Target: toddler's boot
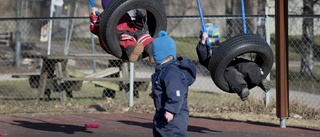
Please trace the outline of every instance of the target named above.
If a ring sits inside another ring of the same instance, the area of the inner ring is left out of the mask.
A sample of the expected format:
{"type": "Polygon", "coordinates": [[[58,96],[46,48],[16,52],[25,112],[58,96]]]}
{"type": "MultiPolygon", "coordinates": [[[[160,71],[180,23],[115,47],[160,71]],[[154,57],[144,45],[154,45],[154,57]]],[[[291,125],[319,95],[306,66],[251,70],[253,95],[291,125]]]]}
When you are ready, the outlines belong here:
{"type": "Polygon", "coordinates": [[[139,44],[138,42],[136,46],[128,46],[125,51],[126,51],[126,53],[128,56],[130,62],[136,62],[143,51],[144,50],[144,46],[140,43],[139,44]]]}
{"type": "Polygon", "coordinates": [[[261,88],[262,89],[266,92],[268,92],[271,88],[271,82],[269,80],[265,79],[263,79],[262,82],[259,83],[259,85],[261,88]]]}
{"type": "Polygon", "coordinates": [[[247,100],[250,93],[249,89],[247,88],[243,88],[240,94],[239,95],[239,96],[243,102],[244,101],[247,100]]]}
{"type": "Polygon", "coordinates": [[[153,63],[154,63],[154,61],[152,53],[152,42],[148,44],[144,47],[145,52],[147,53],[149,57],[149,61],[153,63]]]}

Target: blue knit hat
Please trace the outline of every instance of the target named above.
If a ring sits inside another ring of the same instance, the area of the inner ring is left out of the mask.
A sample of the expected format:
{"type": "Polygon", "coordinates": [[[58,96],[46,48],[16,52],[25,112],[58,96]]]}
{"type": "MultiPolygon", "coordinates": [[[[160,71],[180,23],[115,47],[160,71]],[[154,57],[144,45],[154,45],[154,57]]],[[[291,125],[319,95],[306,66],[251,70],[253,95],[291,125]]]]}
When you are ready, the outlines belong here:
{"type": "Polygon", "coordinates": [[[153,43],[152,54],[155,62],[160,64],[161,63],[163,62],[165,58],[171,55],[171,57],[172,55],[175,61],[176,59],[176,45],[174,41],[171,37],[167,36],[167,33],[164,31],[160,31],[159,33],[159,37],[154,39],[153,43]]]}

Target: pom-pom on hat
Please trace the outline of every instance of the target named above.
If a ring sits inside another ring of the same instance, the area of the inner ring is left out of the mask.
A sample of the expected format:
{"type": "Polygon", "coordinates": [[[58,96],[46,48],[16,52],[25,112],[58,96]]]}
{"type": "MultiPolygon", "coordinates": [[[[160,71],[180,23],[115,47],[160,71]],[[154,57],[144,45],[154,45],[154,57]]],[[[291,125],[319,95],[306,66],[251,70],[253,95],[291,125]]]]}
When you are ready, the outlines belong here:
{"type": "Polygon", "coordinates": [[[112,0],[101,0],[101,3],[104,10],[105,8],[112,0]]]}
{"type": "Polygon", "coordinates": [[[174,41],[171,37],[167,36],[167,33],[164,31],[160,31],[158,36],[160,37],[154,39],[152,49],[152,54],[155,62],[160,64],[161,63],[163,62],[165,58],[171,55],[171,57],[172,55],[175,61],[176,59],[176,45],[174,41]]]}
{"type": "MultiPolygon", "coordinates": [[[[219,40],[220,32],[219,34],[219,29],[217,25],[213,23],[206,23],[205,26],[206,31],[205,31],[208,35],[209,42],[213,44],[214,43],[218,42],[219,40]]],[[[203,29],[201,29],[200,32],[200,38],[201,38],[203,31],[203,29]]]]}

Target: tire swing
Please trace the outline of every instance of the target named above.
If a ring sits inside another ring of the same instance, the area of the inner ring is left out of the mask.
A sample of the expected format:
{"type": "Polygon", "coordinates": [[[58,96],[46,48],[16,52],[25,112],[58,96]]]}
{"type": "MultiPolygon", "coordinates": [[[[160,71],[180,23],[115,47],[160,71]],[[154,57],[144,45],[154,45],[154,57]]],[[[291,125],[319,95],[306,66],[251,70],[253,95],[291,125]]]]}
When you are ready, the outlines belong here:
{"type": "MultiPolygon", "coordinates": [[[[116,28],[119,21],[122,16],[129,11],[138,9],[145,10],[147,14],[147,20],[143,31],[149,33],[151,37],[156,38],[158,33],[162,30],[166,30],[167,26],[167,20],[165,12],[163,7],[161,3],[156,0],[112,0],[105,9],[101,17],[100,24],[100,37],[106,48],[112,55],[116,57],[125,60],[129,60],[122,51],[122,49],[119,43],[119,39],[116,34],[116,28]]],[[[143,54],[143,58],[147,57],[147,54],[143,54]]]]}
{"type": "MultiPolygon", "coordinates": [[[[233,37],[225,41],[220,43],[219,47],[213,47],[215,48],[210,59],[208,68],[210,72],[211,77],[216,86],[222,90],[229,93],[234,93],[230,88],[224,76],[225,70],[232,60],[240,56],[242,56],[248,53],[251,57],[251,60],[255,62],[262,70],[264,75],[262,76],[266,77],[269,73],[271,71],[274,60],[272,50],[268,43],[260,36],[256,34],[247,34],[246,31],[245,21],[244,8],[243,0],[241,1],[242,7],[242,14],[244,34],[240,34],[233,37]]],[[[204,29],[204,24],[203,17],[199,0],[198,0],[199,12],[200,12],[201,22],[204,29]]],[[[248,88],[253,88],[252,86],[248,88]]]]}
{"type": "Polygon", "coordinates": [[[234,93],[230,89],[228,84],[224,77],[225,69],[233,59],[239,56],[243,55],[247,53],[254,55],[252,60],[261,68],[265,77],[268,75],[272,68],[273,62],[273,54],[272,50],[267,42],[263,38],[258,35],[254,34],[240,34],[233,37],[223,42],[216,48],[212,54],[209,64],[209,69],[212,79],[216,85],[218,87],[222,90],[230,93],[234,93]]]}

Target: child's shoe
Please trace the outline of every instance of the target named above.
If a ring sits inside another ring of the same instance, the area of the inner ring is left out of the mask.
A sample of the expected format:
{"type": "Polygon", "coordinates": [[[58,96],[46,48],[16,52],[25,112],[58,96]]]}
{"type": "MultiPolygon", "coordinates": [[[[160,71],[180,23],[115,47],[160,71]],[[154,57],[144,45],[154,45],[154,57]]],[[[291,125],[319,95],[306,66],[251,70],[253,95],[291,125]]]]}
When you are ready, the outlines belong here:
{"type": "Polygon", "coordinates": [[[137,45],[133,47],[134,46],[128,46],[126,49],[127,54],[130,62],[134,62],[138,60],[139,56],[141,55],[144,50],[144,46],[140,43],[137,44],[137,45]]]}
{"type": "Polygon", "coordinates": [[[240,94],[239,95],[239,96],[243,102],[244,101],[247,100],[250,93],[249,89],[247,88],[243,88],[240,94]]]}
{"type": "Polygon", "coordinates": [[[147,53],[149,57],[149,61],[152,63],[154,63],[154,61],[152,53],[152,43],[147,44],[144,48],[145,52],[147,53]]]}
{"type": "Polygon", "coordinates": [[[260,84],[259,82],[259,85],[261,88],[262,89],[266,92],[268,92],[271,88],[271,82],[269,80],[265,79],[264,78],[260,84]]]}

